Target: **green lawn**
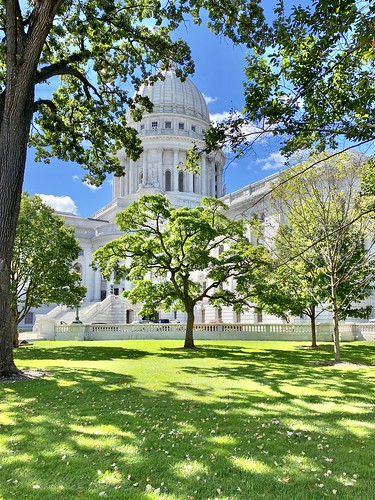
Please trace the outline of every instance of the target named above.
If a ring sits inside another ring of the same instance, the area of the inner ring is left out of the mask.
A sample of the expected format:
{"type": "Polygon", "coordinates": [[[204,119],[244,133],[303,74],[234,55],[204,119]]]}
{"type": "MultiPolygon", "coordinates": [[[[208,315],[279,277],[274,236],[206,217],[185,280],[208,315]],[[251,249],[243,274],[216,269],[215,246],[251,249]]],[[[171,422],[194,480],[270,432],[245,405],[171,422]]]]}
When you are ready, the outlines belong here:
{"type": "MultiPolygon", "coordinates": [[[[193,351],[181,350],[179,341],[124,341],[120,342],[39,342],[16,351],[17,365],[24,369],[38,368],[48,371],[50,375],[36,380],[0,383],[0,499],[67,499],[79,498],[196,500],[233,499],[307,500],[325,498],[370,500],[375,498],[375,367],[350,365],[322,366],[312,362],[332,359],[332,348],[316,351],[299,349],[301,344],[284,342],[198,342],[200,349],[193,351]]],[[[375,364],[375,343],[349,343],[342,346],[343,360],[375,364]]]]}

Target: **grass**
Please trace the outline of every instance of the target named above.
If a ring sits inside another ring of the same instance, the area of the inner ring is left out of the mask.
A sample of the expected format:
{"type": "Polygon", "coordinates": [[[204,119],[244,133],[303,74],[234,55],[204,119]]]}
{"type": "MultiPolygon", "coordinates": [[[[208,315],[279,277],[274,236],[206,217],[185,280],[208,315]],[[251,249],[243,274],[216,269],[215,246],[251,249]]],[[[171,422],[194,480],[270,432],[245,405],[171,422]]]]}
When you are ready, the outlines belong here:
{"type": "MultiPolygon", "coordinates": [[[[49,371],[51,375],[35,380],[0,384],[0,499],[92,499],[97,498],[141,500],[158,498],[168,500],[244,499],[301,500],[328,498],[371,500],[375,498],[375,367],[350,365],[320,366],[311,362],[332,359],[332,349],[317,351],[299,349],[299,344],[284,342],[199,342],[200,349],[193,351],[182,350],[178,341],[124,341],[120,342],[39,342],[16,351],[17,365],[24,369],[41,369],[49,371]]],[[[349,343],[342,346],[342,359],[375,364],[375,343],[349,343]]]]}

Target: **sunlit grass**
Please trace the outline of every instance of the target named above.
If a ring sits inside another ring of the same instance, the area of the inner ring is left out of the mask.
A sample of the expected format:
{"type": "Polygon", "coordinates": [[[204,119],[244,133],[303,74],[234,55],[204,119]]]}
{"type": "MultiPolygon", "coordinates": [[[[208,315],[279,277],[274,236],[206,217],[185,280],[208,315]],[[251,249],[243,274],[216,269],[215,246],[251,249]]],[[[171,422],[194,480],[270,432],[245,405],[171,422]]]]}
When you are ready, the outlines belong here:
{"type": "Polygon", "coordinates": [[[282,342],[200,342],[197,351],[184,351],[178,341],[125,341],[121,342],[40,342],[17,350],[17,365],[24,369],[42,369],[50,374],[37,380],[0,383],[0,499],[61,499],[84,498],[193,500],[224,499],[283,499],[304,500],[330,498],[371,500],[375,496],[375,366],[375,343],[352,343],[343,345],[343,359],[363,365],[321,366],[313,362],[332,359],[332,350],[301,350],[299,344],[282,342]]]}

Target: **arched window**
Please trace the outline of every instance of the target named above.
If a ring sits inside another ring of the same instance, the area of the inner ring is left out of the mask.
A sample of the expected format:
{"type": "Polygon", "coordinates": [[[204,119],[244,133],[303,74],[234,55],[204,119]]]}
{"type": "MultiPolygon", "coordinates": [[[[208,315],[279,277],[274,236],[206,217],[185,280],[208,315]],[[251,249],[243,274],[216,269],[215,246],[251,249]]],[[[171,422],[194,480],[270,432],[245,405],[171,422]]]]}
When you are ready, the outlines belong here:
{"type": "Polygon", "coordinates": [[[178,191],[183,192],[184,190],[184,174],[183,172],[179,172],[178,177],[178,191]]]}
{"type": "Polygon", "coordinates": [[[171,171],[169,170],[168,169],[165,173],[165,191],[170,191],[172,190],[171,181],[171,171]]]}

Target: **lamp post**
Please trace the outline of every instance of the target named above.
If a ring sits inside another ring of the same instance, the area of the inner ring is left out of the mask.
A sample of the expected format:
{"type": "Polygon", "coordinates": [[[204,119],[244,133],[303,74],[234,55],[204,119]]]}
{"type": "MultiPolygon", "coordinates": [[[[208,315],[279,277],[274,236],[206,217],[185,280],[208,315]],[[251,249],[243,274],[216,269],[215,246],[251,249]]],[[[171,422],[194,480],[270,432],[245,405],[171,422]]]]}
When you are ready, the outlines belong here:
{"type": "Polygon", "coordinates": [[[78,303],[76,306],[76,316],[74,320],[73,322],[72,320],[72,324],[82,324],[82,322],[79,317],[79,307],[80,307],[78,303]]]}

